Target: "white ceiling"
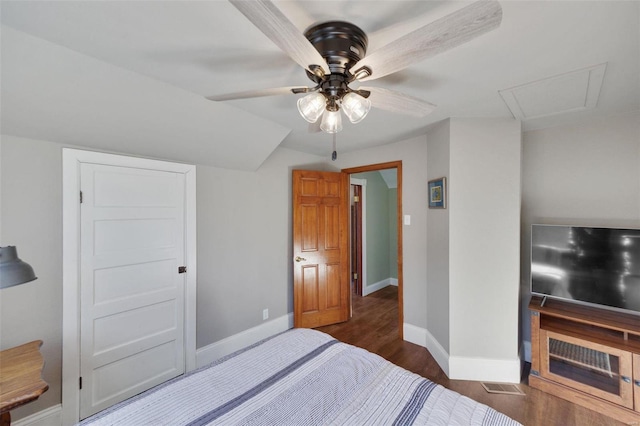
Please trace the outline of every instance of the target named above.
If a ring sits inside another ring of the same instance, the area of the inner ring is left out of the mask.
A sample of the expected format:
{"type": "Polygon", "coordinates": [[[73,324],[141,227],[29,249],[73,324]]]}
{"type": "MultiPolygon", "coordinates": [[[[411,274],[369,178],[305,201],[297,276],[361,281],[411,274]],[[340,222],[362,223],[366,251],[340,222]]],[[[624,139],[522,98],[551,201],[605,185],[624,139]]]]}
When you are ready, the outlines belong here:
{"type": "MultiPolygon", "coordinates": [[[[308,132],[308,124],[297,114],[295,95],[240,100],[217,103],[204,100],[204,96],[245,90],[297,85],[311,86],[303,71],[226,1],[102,1],[5,1],[0,2],[2,29],[2,132],[100,148],[239,169],[256,169],[277,145],[324,156],[331,154],[331,135],[308,132]]],[[[449,117],[512,117],[499,91],[601,64],[608,64],[596,108],[548,115],[524,121],[524,129],[549,127],[591,117],[615,114],[640,109],[640,1],[502,1],[503,19],[500,28],[452,50],[426,60],[396,74],[366,83],[402,92],[439,105],[427,118],[413,118],[375,109],[356,126],[344,119],[344,129],[337,137],[339,151],[349,151],[398,141],[424,132],[428,125],[449,117]]],[[[275,1],[302,32],[313,22],[339,18],[356,24],[369,34],[369,52],[407,32],[464,6],[469,2],[401,1],[275,1]]]]}

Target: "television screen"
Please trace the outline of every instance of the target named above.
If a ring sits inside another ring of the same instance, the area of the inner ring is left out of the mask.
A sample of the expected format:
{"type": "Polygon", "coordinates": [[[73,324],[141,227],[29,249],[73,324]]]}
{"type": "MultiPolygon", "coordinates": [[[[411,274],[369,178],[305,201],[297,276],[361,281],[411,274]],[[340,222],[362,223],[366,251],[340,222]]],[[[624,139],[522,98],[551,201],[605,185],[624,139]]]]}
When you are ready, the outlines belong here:
{"type": "Polygon", "coordinates": [[[531,293],[612,308],[640,312],[640,229],[626,229],[547,225],[532,225],[531,254],[531,293]]]}

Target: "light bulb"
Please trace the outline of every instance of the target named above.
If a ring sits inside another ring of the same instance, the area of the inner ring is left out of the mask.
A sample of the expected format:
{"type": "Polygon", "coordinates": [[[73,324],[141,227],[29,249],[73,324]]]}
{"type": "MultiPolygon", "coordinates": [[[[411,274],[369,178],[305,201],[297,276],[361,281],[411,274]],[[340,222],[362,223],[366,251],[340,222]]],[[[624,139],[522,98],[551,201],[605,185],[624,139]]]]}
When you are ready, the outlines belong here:
{"type": "Polygon", "coordinates": [[[323,115],[322,121],[320,127],[324,132],[332,134],[341,131],[343,127],[340,112],[339,110],[333,111],[326,110],[323,115]]]}
{"type": "Polygon", "coordinates": [[[311,123],[315,123],[322,114],[325,109],[326,100],[324,96],[317,92],[315,92],[310,94],[299,99],[297,102],[298,109],[303,118],[307,121],[311,123]]]}
{"type": "Polygon", "coordinates": [[[367,99],[353,92],[350,92],[343,96],[341,103],[343,109],[350,122],[355,124],[363,120],[368,113],[371,107],[371,102],[367,99]]]}

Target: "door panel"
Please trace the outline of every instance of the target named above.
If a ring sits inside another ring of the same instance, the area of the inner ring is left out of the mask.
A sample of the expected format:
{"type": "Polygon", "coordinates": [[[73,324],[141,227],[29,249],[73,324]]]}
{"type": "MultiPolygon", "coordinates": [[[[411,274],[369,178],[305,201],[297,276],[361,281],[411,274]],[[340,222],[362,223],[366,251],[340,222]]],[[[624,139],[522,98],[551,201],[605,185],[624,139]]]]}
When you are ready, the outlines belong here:
{"type": "Polygon", "coordinates": [[[318,230],[318,205],[300,205],[301,215],[302,246],[301,250],[305,252],[313,252],[317,251],[319,247],[318,242],[319,233],[318,230]]]}
{"type": "Polygon", "coordinates": [[[317,327],[347,320],[349,311],[349,296],[348,199],[348,178],[346,174],[327,172],[295,170],[293,174],[294,258],[294,326],[299,327],[317,327]]]}
{"type": "Polygon", "coordinates": [[[340,226],[339,222],[340,218],[340,210],[341,206],[337,205],[325,206],[325,241],[325,250],[340,250],[340,226]]]}
{"type": "Polygon", "coordinates": [[[303,306],[302,308],[303,312],[311,312],[318,311],[319,309],[318,297],[319,291],[318,265],[310,265],[308,266],[302,265],[302,277],[303,281],[302,286],[302,297],[301,297],[303,306]]]}
{"type": "Polygon", "coordinates": [[[341,299],[340,289],[341,291],[340,282],[340,264],[326,264],[327,298],[327,308],[339,308],[341,299]]]}
{"type": "Polygon", "coordinates": [[[84,418],[184,372],[184,275],[178,275],[178,266],[184,265],[184,179],[182,173],[83,163],[81,167],[81,186],[83,197],[80,216],[81,230],[80,300],[81,304],[80,335],[82,388],[80,392],[80,418],[84,418]]]}
{"type": "Polygon", "coordinates": [[[176,363],[176,354],[177,350],[175,341],[169,341],[150,349],[116,361],[109,363],[97,368],[94,373],[92,389],[92,396],[95,405],[101,406],[106,404],[111,405],[111,401],[115,399],[127,399],[131,391],[143,387],[149,388],[157,384],[158,379],[164,381],[167,374],[171,374],[173,370],[170,366],[176,363]]]}

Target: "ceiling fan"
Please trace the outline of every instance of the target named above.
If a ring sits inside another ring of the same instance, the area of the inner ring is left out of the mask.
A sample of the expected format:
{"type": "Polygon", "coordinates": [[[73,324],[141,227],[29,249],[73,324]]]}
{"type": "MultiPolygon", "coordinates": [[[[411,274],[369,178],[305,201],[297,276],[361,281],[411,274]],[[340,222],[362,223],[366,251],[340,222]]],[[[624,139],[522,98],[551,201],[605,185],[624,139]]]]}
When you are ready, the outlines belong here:
{"type": "Polygon", "coordinates": [[[210,96],[206,99],[218,101],[288,94],[308,94],[297,101],[298,110],[304,119],[314,124],[322,117],[320,129],[328,133],[336,133],[342,130],[341,108],[351,123],[357,123],[363,120],[372,106],[389,111],[420,117],[426,116],[434,110],[436,106],[411,96],[378,87],[366,87],[350,88],[351,83],[376,79],[401,70],[417,62],[460,45],[500,26],[503,11],[497,0],[480,0],[390,42],[366,56],[368,39],[363,30],[351,23],[343,21],[322,22],[311,26],[303,33],[269,0],[228,0],[261,31],[296,62],[306,70],[307,77],[313,82],[314,87],[284,87],[240,92],[210,96]]]}

